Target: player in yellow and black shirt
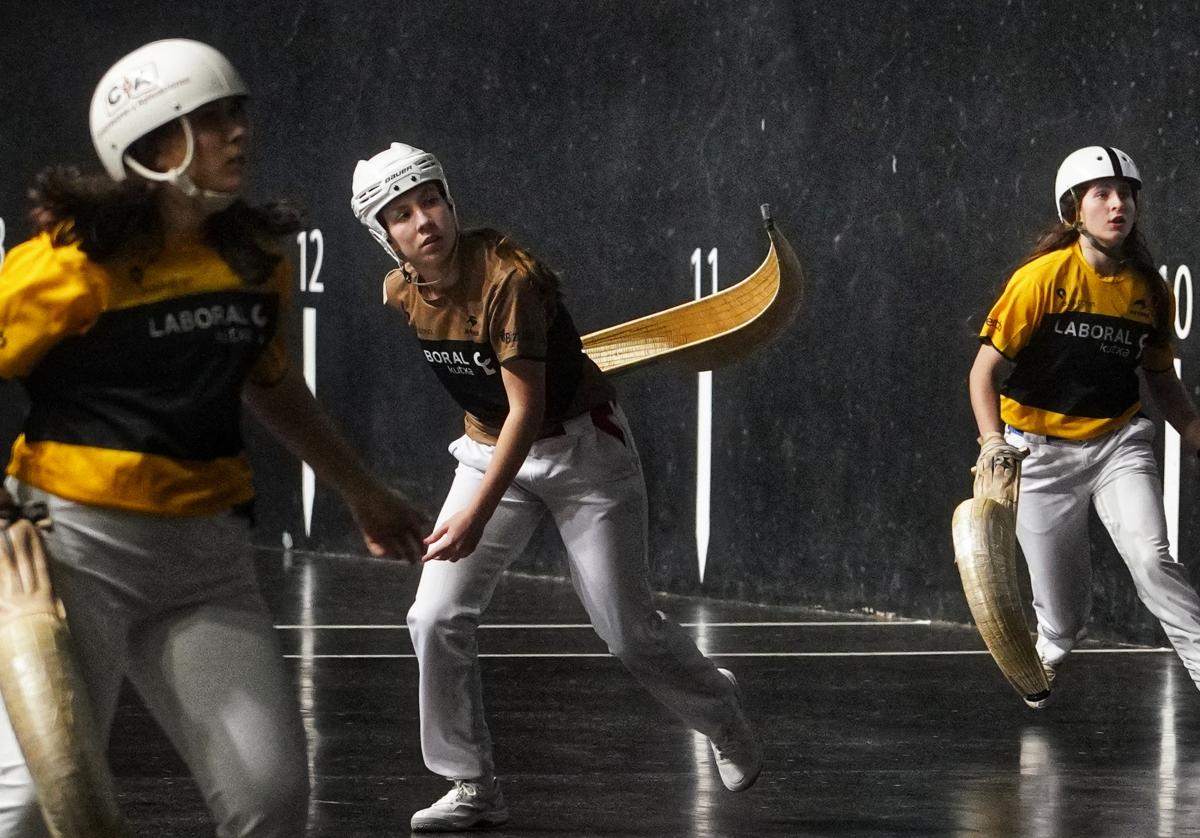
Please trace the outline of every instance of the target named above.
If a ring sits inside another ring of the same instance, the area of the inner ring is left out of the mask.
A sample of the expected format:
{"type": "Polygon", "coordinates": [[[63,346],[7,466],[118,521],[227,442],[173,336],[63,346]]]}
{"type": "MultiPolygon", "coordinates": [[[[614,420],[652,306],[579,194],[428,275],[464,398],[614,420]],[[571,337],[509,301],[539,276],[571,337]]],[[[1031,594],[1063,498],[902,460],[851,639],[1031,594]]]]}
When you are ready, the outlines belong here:
{"type": "Polygon", "coordinates": [[[1140,413],[1140,380],[1189,448],[1200,449],[1200,418],[1175,373],[1171,337],[1173,300],[1137,230],[1141,178],[1135,163],[1120,149],[1093,145],[1070,154],[1059,167],[1055,194],[1060,220],[1009,279],[986,319],[970,378],[970,393],[983,452],[1023,456],[1016,532],[1030,572],[1038,629],[1037,648],[1052,684],[1058,666],[1084,636],[1091,605],[1088,511],[1092,503],[1130,570],[1142,600],[1161,623],[1196,684],[1200,687],[1200,601],[1183,568],[1169,553],[1161,484],[1152,447],[1154,425],[1140,413]]]}
{"type": "MultiPolygon", "coordinates": [[[[284,354],[280,323],[290,270],[278,242],[299,225],[291,211],[252,208],[238,198],[248,154],[245,84],[220,52],[192,40],[155,41],[124,57],[105,74],[92,100],[91,133],[107,176],[85,176],[65,167],[46,171],[35,186],[37,236],[9,251],[0,270],[0,378],[20,380],[31,404],[8,466],[7,490],[19,503],[44,502],[55,524],[46,536],[55,593],[62,599],[98,727],[106,740],[123,678],[129,677],[194,774],[222,834],[294,838],[305,833],[309,790],[307,747],[296,697],[254,576],[245,513],[254,491],[240,433],[242,402],[276,436],[337,488],[354,513],[373,553],[417,557],[419,516],[365,470],[356,454],[335,431],[284,354]]],[[[44,834],[34,791],[6,714],[0,713],[0,838],[44,834]]]]}
{"type": "Polygon", "coordinates": [[[642,471],[630,428],[606,378],[582,350],[579,335],[562,301],[555,274],[507,236],[488,230],[461,233],[441,165],[432,154],[397,142],[357,167],[351,208],[399,267],[385,278],[384,301],[404,314],[429,365],[466,414],[466,433],[449,447],[458,463],[452,485],[431,535],[420,584],[407,620],[420,666],[420,707],[423,754],[427,767],[455,783],[445,797],[412,816],[413,831],[450,831],[503,823],[509,814],[495,775],[490,736],[485,722],[474,634],[500,574],[525,548],[541,517],[550,516],[562,538],[575,585],[594,627],[612,651],[658,699],[711,740],[723,782],[733,791],[748,788],[760,772],[761,748],[741,709],[734,678],[700,653],[689,635],[655,609],[648,581],[646,496],[642,471]]]}

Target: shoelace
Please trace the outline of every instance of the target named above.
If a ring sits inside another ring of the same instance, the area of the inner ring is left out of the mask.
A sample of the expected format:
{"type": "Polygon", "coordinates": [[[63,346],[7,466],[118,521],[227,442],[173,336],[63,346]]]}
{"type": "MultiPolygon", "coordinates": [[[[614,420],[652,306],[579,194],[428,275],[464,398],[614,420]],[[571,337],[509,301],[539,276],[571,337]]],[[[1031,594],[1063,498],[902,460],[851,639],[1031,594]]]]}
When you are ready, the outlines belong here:
{"type": "Polygon", "coordinates": [[[462,781],[455,781],[455,786],[438,802],[445,802],[450,803],[479,796],[480,792],[479,787],[475,784],[462,781]]]}

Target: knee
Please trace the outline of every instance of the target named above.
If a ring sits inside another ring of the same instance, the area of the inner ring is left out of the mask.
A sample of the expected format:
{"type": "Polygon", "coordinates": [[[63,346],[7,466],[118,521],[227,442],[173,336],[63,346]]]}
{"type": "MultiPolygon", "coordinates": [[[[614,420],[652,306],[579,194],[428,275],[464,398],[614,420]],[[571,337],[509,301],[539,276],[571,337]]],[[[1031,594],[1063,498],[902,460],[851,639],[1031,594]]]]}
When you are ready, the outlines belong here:
{"type": "Polygon", "coordinates": [[[1153,601],[1166,592],[1173,592],[1181,586],[1194,590],[1185,566],[1176,561],[1165,551],[1154,551],[1147,549],[1130,558],[1128,565],[1136,588],[1143,601],[1153,601]]]}
{"type": "Polygon", "coordinates": [[[478,615],[462,610],[450,604],[435,602],[422,602],[418,600],[411,607],[407,615],[407,624],[414,646],[419,648],[429,642],[443,642],[473,638],[479,622],[478,615]]]}
{"type": "Polygon", "coordinates": [[[663,619],[657,611],[647,615],[607,625],[596,625],[595,629],[613,655],[625,662],[637,659],[662,648],[663,619]]]}

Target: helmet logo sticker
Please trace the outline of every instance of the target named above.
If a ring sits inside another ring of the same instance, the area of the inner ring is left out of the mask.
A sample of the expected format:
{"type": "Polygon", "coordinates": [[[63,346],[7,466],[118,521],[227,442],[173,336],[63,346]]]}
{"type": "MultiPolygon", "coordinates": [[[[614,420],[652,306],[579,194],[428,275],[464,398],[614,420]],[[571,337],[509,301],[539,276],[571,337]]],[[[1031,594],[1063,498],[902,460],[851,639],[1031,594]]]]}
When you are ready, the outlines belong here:
{"type": "Polygon", "coordinates": [[[119,83],[110,88],[106,96],[106,102],[108,106],[108,112],[110,116],[126,104],[140,97],[147,92],[159,86],[159,78],[156,65],[152,62],[136,70],[127,76],[119,83]]]}

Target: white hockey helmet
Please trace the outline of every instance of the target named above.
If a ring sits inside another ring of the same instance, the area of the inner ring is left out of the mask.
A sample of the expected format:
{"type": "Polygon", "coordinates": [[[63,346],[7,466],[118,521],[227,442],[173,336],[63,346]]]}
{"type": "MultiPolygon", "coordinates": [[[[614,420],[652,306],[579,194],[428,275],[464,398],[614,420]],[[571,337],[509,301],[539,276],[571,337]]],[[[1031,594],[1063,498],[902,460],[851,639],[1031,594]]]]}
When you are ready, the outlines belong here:
{"type": "Polygon", "coordinates": [[[353,174],[351,208],[355,215],[387,253],[400,264],[404,259],[393,247],[387,232],[378,217],[381,210],[393,199],[426,182],[439,182],[446,201],[453,206],[444,172],[440,163],[433,154],[403,143],[393,142],[387,149],[374,155],[369,160],[359,160],[353,174]]]}
{"type": "Polygon", "coordinates": [[[117,61],[103,76],[92,97],[89,122],[93,142],[103,166],[115,181],[125,181],[128,168],[148,179],[173,184],[189,195],[203,194],[186,175],[194,150],[191,126],[186,116],[197,108],[226,97],[247,95],[248,91],[240,76],[224,55],[209,45],[188,39],[165,39],[142,46],[117,61]],[[157,172],[149,169],[128,155],[129,148],[139,139],[175,119],[180,119],[187,142],[187,152],[183,164],[167,172],[157,172]]]}
{"type": "Polygon", "coordinates": [[[1099,178],[1116,177],[1130,181],[1135,191],[1139,190],[1142,184],[1140,173],[1134,161],[1124,152],[1117,148],[1105,146],[1088,146],[1074,151],[1064,159],[1058,170],[1055,183],[1055,203],[1060,220],[1070,225],[1075,219],[1068,220],[1064,215],[1064,198],[1080,185],[1099,178]]]}

